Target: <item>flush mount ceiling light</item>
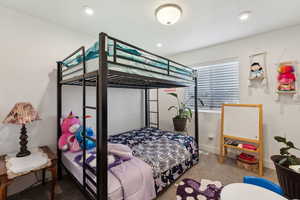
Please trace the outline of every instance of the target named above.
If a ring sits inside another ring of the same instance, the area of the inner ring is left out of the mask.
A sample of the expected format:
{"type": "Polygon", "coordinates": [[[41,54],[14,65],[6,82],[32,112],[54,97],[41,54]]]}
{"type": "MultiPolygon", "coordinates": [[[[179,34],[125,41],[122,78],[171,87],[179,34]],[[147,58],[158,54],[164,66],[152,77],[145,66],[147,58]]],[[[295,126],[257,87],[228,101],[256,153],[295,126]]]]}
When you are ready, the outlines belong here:
{"type": "Polygon", "coordinates": [[[90,16],[94,14],[94,10],[91,8],[87,6],[84,6],[84,12],[88,15],[90,16]]]}
{"type": "Polygon", "coordinates": [[[247,21],[252,13],[250,12],[252,11],[245,11],[241,13],[240,13],[239,17],[240,21],[245,22],[243,21],[247,21]]]}
{"type": "Polygon", "coordinates": [[[182,14],[182,10],[178,5],[174,4],[166,4],[157,8],[155,12],[155,15],[157,19],[161,24],[166,25],[172,25],[176,23],[180,19],[182,14]]]}

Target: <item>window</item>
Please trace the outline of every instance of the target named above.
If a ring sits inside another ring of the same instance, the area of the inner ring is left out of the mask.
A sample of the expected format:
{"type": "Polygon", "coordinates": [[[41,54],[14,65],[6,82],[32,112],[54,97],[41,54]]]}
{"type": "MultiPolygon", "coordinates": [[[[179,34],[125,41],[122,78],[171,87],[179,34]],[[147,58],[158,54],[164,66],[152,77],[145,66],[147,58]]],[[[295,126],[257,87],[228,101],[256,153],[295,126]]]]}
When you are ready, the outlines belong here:
{"type": "MultiPolygon", "coordinates": [[[[227,103],[239,103],[240,98],[239,75],[239,62],[226,62],[226,63],[197,67],[198,85],[198,98],[202,100],[204,104],[204,106],[198,103],[200,110],[216,110],[220,108],[222,104],[227,103]]],[[[194,107],[194,101],[190,99],[194,98],[194,87],[190,87],[185,89],[185,99],[188,105],[193,109],[194,107]]]]}

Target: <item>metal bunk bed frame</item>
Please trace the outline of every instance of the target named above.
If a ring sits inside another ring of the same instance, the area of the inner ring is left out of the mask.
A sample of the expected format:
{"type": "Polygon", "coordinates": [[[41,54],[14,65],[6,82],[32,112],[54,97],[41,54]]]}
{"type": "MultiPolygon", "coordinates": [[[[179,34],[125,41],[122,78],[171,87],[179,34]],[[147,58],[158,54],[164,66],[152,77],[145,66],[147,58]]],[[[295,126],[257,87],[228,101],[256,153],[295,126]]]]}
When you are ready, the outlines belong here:
{"type": "MultiPolygon", "coordinates": [[[[62,163],[62,151],[57,148],[58,158],[58,177],[62,179],[62,169],[64,168],[71,176],[79,186],[87,198],[95,200],[106,200],[108,195],[107,180],[107,145],[108,123],[107,92],[108,87],[145,89],[145,126],[150,127],[149,104],[149,89],[160,88],[186,87],[192,85],[181,82],[161,79],[116,71],[108,69],[108,63],[112,64],[123,65],[124,67],[147,71],[154,73],[166,75],[177,78],[175,75],[171,75],[170,65],[173,63],[189,70],[190,68],[137,47],[112,37],[104,33],[99,33],[99,68],[95,71],[87,73],[86,66],[86,52],[85,47],[81,47],[62,61],[57,62],[57,140],[61,134],[61,127],[60,127],[62,112],[62,86],[67,85],[82,86],[82,99],[83,131],[86,127],[86,109],[91,109],[96,111],[96,139],[87,136],[83,134],[83,139],[90,139],[96,142],[97,163],[96,170],[85,163],[86,157],[86,146],[84,141],[83,155],[83,180],[82,185],[68,170],[62,163]],[[147,54],[167,61],[168,67],[165,74],[160,72],[143,69],[117,62],[118,57],[116,47],[117,43],[125,45],[147,54]],[[66,74],[69,69],[62,69],[64,65],[63,62],[79,53],[82,55],[82,69],[76,70],[66,74]],[[86,86],[96,86],[96,106],[86,106],[86,86]],[[106,43],[108,39],[113,41],[114,47],[113,61],[108,61],[106,50],[106,43]],[[64,76],[69,75],[82,70],[82,75],[63,80],[64,76]],[[96,176],[96,181],[90,176],[90,172],[96,176]]],[[[198,119],[197,80],[197,76],[193,76],[195,96],[194,95],[195,127],[195,140],[198,145],[198,119]]],[[[185,80],[181,76],[180,79],[185,80]]]]}

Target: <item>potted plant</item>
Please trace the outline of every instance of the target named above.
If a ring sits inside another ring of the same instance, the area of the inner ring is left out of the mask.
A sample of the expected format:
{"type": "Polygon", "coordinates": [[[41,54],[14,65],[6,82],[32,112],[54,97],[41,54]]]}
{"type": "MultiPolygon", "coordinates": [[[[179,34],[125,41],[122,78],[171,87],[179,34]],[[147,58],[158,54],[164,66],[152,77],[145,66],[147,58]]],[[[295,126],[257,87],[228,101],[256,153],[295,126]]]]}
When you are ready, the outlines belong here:
{"type": "MultiPolygon", "coordinates": [[[[167,93],[170,95],[176,98],[178,103],[178,106],[171,106],[167,109],[170,110],[174,109],[177,111],[177,115],[173,118],[174,129],[177,131],[184,131],[186,127],[187,120],[189,120],[189,122],[192,118],[192,110],[184,103],[180,101],[177,94],[175,93],[167,93]]],[[[203,103],[200,99],[200,101],[203,106],[203,103]]]]}
{"type": "Polygon", "coordinates": [[[299,199],[300,197],[300,173],[290,168],[291,166],[295,166],[300,165],[300,159],[291,153],[290,154],[290,150],[293,150],[300,151],[300,149],[296,147],[295,146],[293,142],[287,140],[285,137],[275,136],[274,139],[278,142],[284,144],[284,145],[285,146],[280,149],[280,155],[275,155],[271,156],[272,161],[273,161],[276,168],[277,175],[279,182],[279,183],[283,190],[286,196],[291,199],[299,199]]]}

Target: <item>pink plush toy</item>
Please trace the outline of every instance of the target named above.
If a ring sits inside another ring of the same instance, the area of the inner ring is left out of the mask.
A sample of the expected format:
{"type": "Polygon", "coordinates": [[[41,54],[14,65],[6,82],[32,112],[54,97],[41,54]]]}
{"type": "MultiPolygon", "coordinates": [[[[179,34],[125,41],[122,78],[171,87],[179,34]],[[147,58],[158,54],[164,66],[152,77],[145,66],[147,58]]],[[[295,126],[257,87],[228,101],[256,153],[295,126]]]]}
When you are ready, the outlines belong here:
{"type": "Polygon", "coordinates": [[[74,134],[80,127],[81,122],[80,121],[78,117],[74,116],[72,112],[71,111],[67,118],[64,118],[62,122],[61,127],[62,134],[59,139],[58,146],[60,150],[66,151],[70,150],[72,152],[76,152],[81,150],[80,147],[80,146],[74,134]]]}

